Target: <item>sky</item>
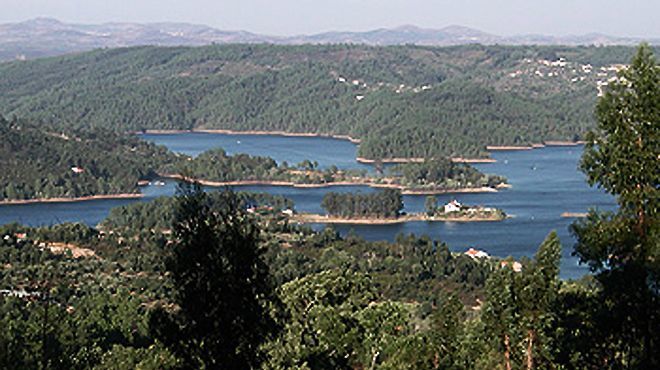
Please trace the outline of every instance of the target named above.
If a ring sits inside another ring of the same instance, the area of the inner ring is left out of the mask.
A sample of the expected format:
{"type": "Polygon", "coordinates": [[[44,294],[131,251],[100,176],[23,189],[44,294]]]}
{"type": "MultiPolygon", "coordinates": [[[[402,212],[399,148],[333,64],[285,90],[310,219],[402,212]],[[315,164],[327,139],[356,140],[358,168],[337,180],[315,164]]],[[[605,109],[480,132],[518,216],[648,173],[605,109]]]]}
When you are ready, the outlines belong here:
{"type": "Polygon", "coordinates": [[[73,23],[136,22],[181,22],[203,24],[225,30],[243,30],[257,33],[282,36],[318,33],[328,31],[361,31],[404,25],[414,25],[426,28],[440,28],[451,25],[467,26],[498,35],[505,36],[533,33],[558,36],[596,32],[616,36],[652,38],[660,37],[660,1],[653,0],[417,0],[1,0],[0,23],[14,23],[37,17],[49,17],[73,23]]]}

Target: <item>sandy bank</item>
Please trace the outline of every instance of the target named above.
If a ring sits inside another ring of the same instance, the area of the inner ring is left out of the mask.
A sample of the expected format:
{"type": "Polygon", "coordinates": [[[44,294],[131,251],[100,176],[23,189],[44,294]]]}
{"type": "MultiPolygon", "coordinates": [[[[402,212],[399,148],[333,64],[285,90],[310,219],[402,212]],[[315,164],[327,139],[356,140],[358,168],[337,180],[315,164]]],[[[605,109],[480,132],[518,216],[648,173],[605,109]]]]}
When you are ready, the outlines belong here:
{"type": "Polygon", "coordinates": [[[77,202],[93,200],[110,199],[137,199],[143,197],[143,194],[137,193],[127,193],[125,194],[121,194],[99,195],[80,197],[70,198],[65,197],[51,198],[40,198],[21,200],[1,200],[0,205],[32,204],[33,203],[58,203],[77,202]]]}
{"type": "Polygon", "coordinates": [[[530,150],[535,149],[544,148],[548,146],[580,146],[585,144],[584,140],[575,142],[571,141],[546,141],[542,143],[534,144],[527,146],[486,146],[486,149],[490,151],[505,151],[526,150],[530,150]]]}
{"type": "Polygon", "coordinates": [[[256,135],[263,136],[268,135],[288,137],[310,137],[331,138],[341,140],[346,140],[356,144],[360,144],[361,140],[345,135],[320,134],[314,133],[295,133],[283,131],[270,131],[252,130],[240,131],[224,129],[200,129],[184,130],[145,130],[144,133],[151,134],[165,134],[188,133],[193,132],[232,135],[256,135]]]}
{"type": "Polygon", "coordinates": [[[453,157],[455,158],[451,158],[452,162],[457,163],[466,163],[470,164],[483,163],[495,163],[498,161],[492,158],[473,158],[453,157]]]}
{"type": "MultiPolygon", "coordinates": [[[[426,160],[426,158],[418,157],[411,157],[407,158],[401,157],[389,158],[378,160],[361,157],[357,157],[356,161],[363,164],[373,164],[379,161],[385,164],[393,164],[416,163],[424,163],[426,160]]],[[[490,158],[471,158],[455,157],[451,158],[452,162],[457,163],[495,163],[497,160],[490,158]]]]}
{"type": "Polygon", "coordinates": [[[565,212],[561,214],[562,219],[563,218],[582,218],[587,217],[588,213],[574,212],[565,212]]]}
{"type": "Polygon", "coordinates": [[[297,214],[291,217],[292,221],[303,223],[322,223],[345,224],[381,225],[396,224],[408,222],[422,221],[431,222],[491,222],[504,220],[500,217],[494,216],[483,217],[453,216],[436,216],[430,217],[423,213],[416,213],[404,215],[394,218],[344,218],[325,215],[303,213],[305,214],[297,214]]]}
{"type": "Polygon", "coordinates": [[[583,145],[587,142],[583,141],[579,141],[575,142],[571,141],[547,141],[543,143],[547,146],[578,146],[583,145]]]}
{"type": "Polygon", "coordinates": [[[184,178],[180,175],[176,174],[159,174],[160,177],[180,180],[184,180],[188,182],[197,182],[202,185],[215,187],[232,186],[281,186],[297,188],[324,188],[338,186],[366,186],[376,188],[399,189],[403,195],[430,195],[460,193],[484,193],[497,192],[497,189],[489,187],[461,188],[456,189],[436,188],[411,188],[396,184],[379,183],[364,181],[341,181],[325,183],[314,183],[304,184],[285,181],[253,180],[226,181],[222,182],[191,178],[184,178]]]}
{"type": "Polygon", "coordinates": [[[404,158],[403,157],[399,158],[387,158],[378,160],[361,157],[356,157],[356,161],[360,163],[367,164],[373,164],[379,161],[382,163],[390,164],[413,163],[423,163],[425,160],[425,158],[418,157],[404,158]]]}
{"type": "Polygon", "coordinates": [[[531,150],[535,148],[532,146],[516,146],[510,145],[508,146],[486,146],[486,150],[493,151],[505,151],[524,150],[531,150]]]}

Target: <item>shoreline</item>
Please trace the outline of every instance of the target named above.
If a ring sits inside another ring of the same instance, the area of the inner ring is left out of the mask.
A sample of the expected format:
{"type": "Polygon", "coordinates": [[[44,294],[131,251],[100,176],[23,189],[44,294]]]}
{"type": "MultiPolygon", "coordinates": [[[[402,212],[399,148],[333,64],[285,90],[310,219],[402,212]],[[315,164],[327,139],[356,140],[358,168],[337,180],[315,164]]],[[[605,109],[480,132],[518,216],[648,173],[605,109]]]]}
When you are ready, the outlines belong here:
{"type": "MultiPolygon", "coordinates": [[[[384,164],[394,164],[417,163],[424,163],[427,159],[420,157],[410,157],[408,158],[400,157],[381,159],[380,162],[384,164]]],[[[452,157],[451,161],[455,163],[496,163],[497,161],[491,158],[474,158],[452,157]]],[[[356,157],[356,162],[364,164],[375,164],[378,160],[361,157],[356,157]]]]}
{"type": "Polygon", "coordinates": [[[565,218],[586,218],[588,215],[588,213],[584,212],[563,212],[560,216],[560,217],[565,218]]]}
{"type": "Polygon", "coordinates": [[[168,130],[150,129],[136,132],[134,133],[141,134],[139,133],[156,135],[167,134],[190,133],[205,133],[214,134],[237,135],[245,135],[266,136],[270,135],[288,137],[309,137],[328,138],[348,141],[355,144],[361,143],[361,140],[352,137],[348,135],[324,134],[312,133],[295,133],[277,130],[273,131],[257,130],[249,130],[243,131],[224,129],[211,129],[195,128],[197,129],[185,130],[168,130]]]}
{"type": "MultiPolygon", "coordinates": [[[[141,131],[132,131],[133,134],[146,134],[159,135],[189,133],[202,133],[232,135],[278,136],[285,137],[307,137],[326,138],[349,141],[354,144],[360,144],[362,140],[349,135],[294,132],[290,132],[279,130],[267,131],[269,130],[247,130],[215,129],[196,128],[192,129],[149,129],[141,131]]],[[[486,145],[486,151],[511,151],[530,150],[548,147],[554,147],[567,146],[571,147],[585,145],[585,141],[548,140],[540,143],[533,143],[529,145],[486,145]]],[[[396,157],[381,159],[373,159],[362,157],[356,157],[357,162],[363,164],[373,164],[379,161],[384,164],[422,163],[427,159],[420,157],[396,157]]],[[[451,157],[452,162],[457,163],[477,164],[484,163],[495,163],[498,161],[492,158],[477,158],[451,157]]]]}
{"type": "Polygon", "coordinates": [[[478,218],[464,216],[452,217],[434,216],[430,217],[423,213],[414,213],[405,215],[395,218],[345,218],[333,216],[317,214],[304,213],[292,216],[289,220],[301,223],[345,224],[366,225],[387,225],[411,222],[493,222],[502,221],[507,218],[485,217],[478,218]]]}
{"type": "Polygon", "coordinates": [[[540,143],[536,143],[529,145],[522,146],[512,145],[497,146],[491,145],[486,145],[486,150],[491,151],[511,151],[530,150],[543,148],[548,147],[559,147],[564,146],[571,147],[575,147],[583,145],[587,142],[583,141],[572,141],[551,140],[540,143]]]}
{"type": "Polygon", "coordinates": [[[215,187],[232,186],[278,186],[298,188],[324,188],[336,186],[367,186],[373,188],[384,188],[401,190],[402,195],[431,195],[461,193],[489,193],[498,192],[498,189],[487,187],[465,188],[453,189],[431,188],[427,189],[407,188],[401,185],[391,184],[381,184],[370,182],[347,181],[313,184],[301,184],[287,181],[263,180],[248,180],[226,181],[222,182],[190,178],[184,178],[183,176],[174,174],[159,174],[160,177],[169,179],[182,180],[189,182],[197,182],[202,185],[215,187]]]}
{"type": "Polygon", "coordinates": [[[19,200],[0,200],[0,205],[20,205],[24,204],[47,203],[66,203],[108,199],[138,199],[144,197],[144,194],[140,193],[125,193],[121,194],[95,195],[90,196],[78,197],[71,198],[69,197],[43,198],[39,198],[19,200]]]}

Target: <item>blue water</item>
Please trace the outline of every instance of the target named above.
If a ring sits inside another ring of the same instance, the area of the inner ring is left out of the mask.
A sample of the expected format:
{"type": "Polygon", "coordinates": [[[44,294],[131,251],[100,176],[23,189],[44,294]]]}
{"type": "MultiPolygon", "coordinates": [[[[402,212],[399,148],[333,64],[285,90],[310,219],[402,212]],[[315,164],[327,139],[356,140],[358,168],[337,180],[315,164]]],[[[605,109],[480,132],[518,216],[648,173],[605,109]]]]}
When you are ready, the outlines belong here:
{"type": "MultiPolygon", "coordinates": [[[[438,223],[416,222],[393,225],[333,225],[343,235],[351,230],[368,240],[393,240],[398,233],[425,234],[447,243],[453,251],[462,251],[469,247],[480,248],[495,256],[532,256],[537,247],[551,230],[557,231],[563,244],[562,277],[567,278],[579,277],[587,271],[571,254],[575,242],[567,228],[575,220],[559,216],[564,212],[585,212],[589,209],[613,210],[616,206],[612,197],[586,184],[584,175],[576,169],[582,152],[581,147],[551,147],[529,151],[494,152],[495,163],[477,165],[482,171],[506,176],[513,187],[496,193],[438,195],[439,204],[455,198],[464,204],[490,206],[500,208],[513,217],[502,222],[470,223],[438,223]]],[[[316,160],[322,168],[334,164],[341,168],[366,168],[355,161],[356,146],[350,142],[327,138],[233,135],[187,133],[162,135],[142,135],[145,139],[166,145],[175,151],[195,155],[210,148],[221,146],[229,153],[246,152],[255,155],[269,155],[279,162],[297,163],[305,159],[316,160]]],[[[174,194],[175,183],[167,180],[165,187],[151,186],[143,188],[144,198],[136,200],[122,199],[64,203],[52,203],[0,206],[0,224],[18,222],[30,225],[44,225],[65,222],[84,222],[94,226],[105,218],[112,207],[139,201],[147,201],[155,197],[174,194]]],[[[299,212],[321,212],[320,203],[324,194],[330,191],[355,191],[370,192],[375,190],[362,186],[352,186],[308,189],[266,186],[243,186],[240,190],[269,192],[293,199],[299,212]]],[[[404,196],[405,211],[418,212],[423,210],[425,196],[404,196]]],[[[325,225],[313,225],[319,229],[325,225]]]]}
{"type": "Polygon", "coordinates": [[[295,165],[307,159],[318,162],[320,168],[326,168],[334,165],[343,169],[360,169],[371,170],[372,166],[361,164],[355,161],[357,153],[357,146],[349,141],[337,139],[320,137],[287,137],[275,135],[237,135],[215,134],[195,132],[191,133],[163,134],[141,134],[141,138],[166,146],[173,151],[193,156],[197,156],[204,151],[213,148],[223,148],[228,154],[245,153],[252,155],[271,157],[281,164],[284,160],[290,165],[295,165]]]}

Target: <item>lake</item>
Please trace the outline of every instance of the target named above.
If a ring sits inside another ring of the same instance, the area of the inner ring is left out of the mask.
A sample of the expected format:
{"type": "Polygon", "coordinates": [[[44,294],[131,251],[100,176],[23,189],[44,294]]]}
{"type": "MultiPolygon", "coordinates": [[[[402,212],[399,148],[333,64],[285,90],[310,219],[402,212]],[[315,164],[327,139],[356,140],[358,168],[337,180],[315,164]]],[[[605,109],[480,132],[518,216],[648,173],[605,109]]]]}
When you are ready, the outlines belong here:
{"type": "MultiPolygon", "coordinates": [[[[579,277],[588,271],[571,254],[575,242],[567,229],[574,219],[560,217],[563,212],[585,212],[589,209],[613,210],[616,206],[613,198],[600,190],[587,186],[584,175],[576,169],[582,152],[582,147],[549,147],[536,150],[493,152],[496,163],[476,165],[482,171],[506,176],[513,188],[494,193],[437,195],[440,204],[456,199],[465,204],[490,206],[500,208],[513,217],[502,222],[468,223],[413,222],[394,225],[334,225],[335,229],[344,234],[352,231],[369,240],[393,240],[398,233],[425,235],[446,242],[452,250],[463,251],[469,247],[475,247],[497,256],[532,256],[537,247],[551,230],[557,231],[563,244],[562,277],[567,278],[579,277]]],[[[289,137],[270,135],[235,135],[196,133],[141,135],[144,139],[168,146],[172,150],[194,156],[210,148],[222,147],[230,154],[241,153],[270,156],[279,162],[298,163],[305,159],[316,160],[322,168],[332,165],[347,169],[370,169],[370,166],[355,162],[357,146],[347,141],[329,138],[309,137],[289,137]]],[[[105,218],[111,208],[174,193],[175,183],[167,180],[165,186],[151,186],[143,188],[144,198],[103,200],[67,203],[50,203],[0,206],[0,224],[18,222],[30,225],[45,225],[63,222],[83,222],[94,226],[105,218]]],[[[240,190],[265,192],[284,195],[295,201],[297,211],[310,212],[321,212],[320,203],[324,194],[330,191],[353,191],[372,192],[371,188],[360,186],[303,189],[299,188],[264,186],[243,186],[240,190]]],[[[404,196],[405,210],[409,212],[423,211],[425,196],[404,196]]],[[[318,230],[325,225],[314,225],[318,230]]]]}

